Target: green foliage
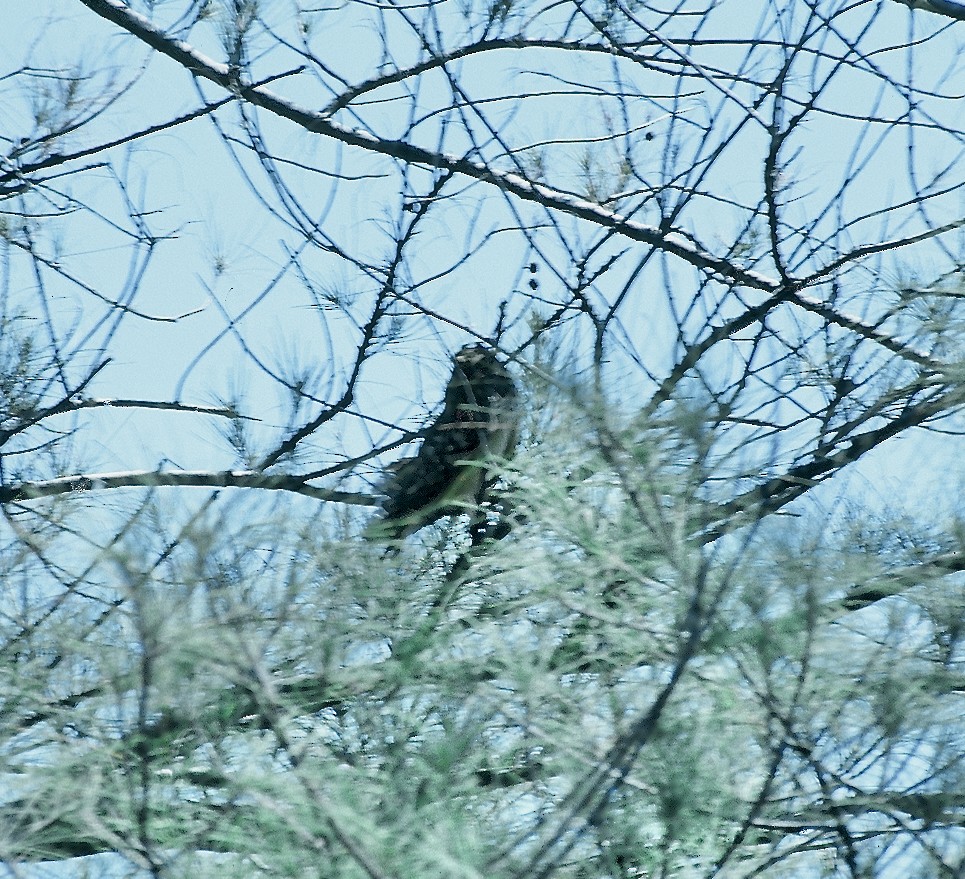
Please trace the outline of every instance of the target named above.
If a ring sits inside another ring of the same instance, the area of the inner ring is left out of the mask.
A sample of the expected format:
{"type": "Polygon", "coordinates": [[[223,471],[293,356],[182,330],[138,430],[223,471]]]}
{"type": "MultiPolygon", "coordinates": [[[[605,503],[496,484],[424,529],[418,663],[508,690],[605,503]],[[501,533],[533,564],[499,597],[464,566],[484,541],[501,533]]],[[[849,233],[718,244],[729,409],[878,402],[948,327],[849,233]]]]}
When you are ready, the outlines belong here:
{"type": "MultiPolygon", "coordinates": [[[[647,431],[559,401],[540,410],[544,433],[517,456],[507,477],[516,525],[511,535],[454,567],[450,557],[459,519],[433,528],[389,559],[322,521],[292,531],[297,504],[253,526],[253,510],[234,503],[176,525],[160,508],[111,550],[40,626],[40,606],[25,609],[33,627],[18,639],[16,674],[3,680],[7,772],[25,775],[36,760],[46,767],[14,801],[22,820],[8,826],[5,846],[22,858],[63,857],[107,849],[136,852],[149,840],[149,857],[177,876],[205,849],[279,875],[362,876],[358,862],[339,853],[350,839],[395,875],[509,876],[526,864],[535,843],[554,833],[570,792],[661,697],[675,665],[683,671],[625,783],[602,799],[559,876],[698,875],[733,852],[733,840],[753,841],[731,872],[777,855],[766,828],[825,809],[833,777],[876,793],[881,807],[922,774],[911,769],[869,785],[862,765],[873,753],[883,766],[914,746],[921,766],[929,760],[922,744],[937,698],[926,685],[908,687],[909,669],[926,670],[933,652],[926,628],[900,614],[845,628],[831,621],[843,579],[859,581],[885,562],[814,537],[789,520],[703,548],[693,524],[702,520],[696,448],[687,468],[672,457],[669,424],[647,431]],[[85,795],[41,820],[56,790],[83,770],[85,795]]],[[[960,772],[959,760],[947,749],[932,752],[932,780],[960,772]]]]}
{"type": "Polygon", "coordinates": [[[41,398],[44,364],[31,333],[25,331],[26,318],[16,315],[0,319],[0,431],[10,431],[37,414],[41,398]]]}

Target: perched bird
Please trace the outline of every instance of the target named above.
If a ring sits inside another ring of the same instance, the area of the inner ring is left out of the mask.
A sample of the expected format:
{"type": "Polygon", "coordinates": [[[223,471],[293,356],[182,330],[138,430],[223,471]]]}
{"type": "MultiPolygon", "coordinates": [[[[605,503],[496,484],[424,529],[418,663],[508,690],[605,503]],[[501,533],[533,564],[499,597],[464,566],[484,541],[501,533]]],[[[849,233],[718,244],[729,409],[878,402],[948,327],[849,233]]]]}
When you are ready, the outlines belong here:
{"type": "Polygon", "coordinates": [[[490,348],[477,344],[464,347],[455,355],[453,372],[446,389],[442,412],[424,432],[424,441],[416,456],[400,460],[393,465],[382,488],[386,498],[382,505],[382,513],[365,531],[366,537],[395,540],[412,533],[446,515],[454,515],[480,506],[496,478],[488,464],[492,460],[511,456],[518,440],[518,392],[513,379],[490,348]]]}

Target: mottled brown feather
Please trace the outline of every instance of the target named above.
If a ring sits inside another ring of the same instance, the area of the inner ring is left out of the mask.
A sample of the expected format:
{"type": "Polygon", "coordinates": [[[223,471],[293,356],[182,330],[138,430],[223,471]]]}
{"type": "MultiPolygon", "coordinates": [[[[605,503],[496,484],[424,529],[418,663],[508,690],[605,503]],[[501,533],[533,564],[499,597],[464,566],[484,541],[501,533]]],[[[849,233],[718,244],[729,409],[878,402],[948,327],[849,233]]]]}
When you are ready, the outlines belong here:
{"type": "Polygon", "coordinates": [[[514,451],[518,435],[517,388],[512,378],[493,351],[481,345],[463,347],[454,358],[454,368],[445,393],[442,412],[426,430],[423,443],[416,457],[402,459],[391,468],[383,488],[386,496],[380,517],[366,531],[367,536],[398,539],[431,523],[443,516],[460,512],[481,501],[494,476],[483,463],[488,459],[509,457],[514,451]]]}

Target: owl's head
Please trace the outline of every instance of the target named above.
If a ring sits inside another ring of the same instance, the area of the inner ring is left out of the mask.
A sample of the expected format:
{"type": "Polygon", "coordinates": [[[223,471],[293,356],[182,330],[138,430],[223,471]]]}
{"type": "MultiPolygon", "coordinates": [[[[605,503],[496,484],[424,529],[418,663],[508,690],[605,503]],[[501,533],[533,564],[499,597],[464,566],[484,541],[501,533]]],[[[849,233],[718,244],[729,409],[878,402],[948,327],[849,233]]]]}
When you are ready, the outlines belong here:
{"type": "Polygon", "coordinates": [[[465,346],[457,353],[454,359],[455,368],[453,378],[457,382],[466,382],[477,391],[481,391],[483,397],[498,397],[515,396],[516,387],[509,373],[497,357],[495,350],[485,345],[477,343],[465,346]]]}

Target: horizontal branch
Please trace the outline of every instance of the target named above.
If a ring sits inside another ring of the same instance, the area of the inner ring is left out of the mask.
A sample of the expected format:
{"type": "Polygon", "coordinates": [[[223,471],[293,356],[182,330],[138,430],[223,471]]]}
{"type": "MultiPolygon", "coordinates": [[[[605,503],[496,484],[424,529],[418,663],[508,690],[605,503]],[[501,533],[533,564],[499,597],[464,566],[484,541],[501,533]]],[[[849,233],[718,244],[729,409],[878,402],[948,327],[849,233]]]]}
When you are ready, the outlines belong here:
{"type": "MultiPolygon", "coordinates": [[[[261,421],[258,417],[243,415],[228,407],[206,406],[167,401],[115,398],[98,398],[78,396],[78,390],[72,390],[61,400],[24,418],[9,429],[0,431],[0,447],[12,437],[23,432],[49,418],[88,409],[127,409],[132,408],[208,415],[250,421],[261,421]]],[[[94,373],[90,374],[83,384],[87,384],[94,373]]],[[[109,361],[105,361],[97,369],[103,368],[109,361]]]]}
{"type": "Polygon", "coordinates": [[[259,471],[167,471],[145,470],[111,473],[74,475],[47,480],[0,486],[0,503],[25,501],[75,492],[85,492],[125,487],[152,487],[173,486],[229,488],[240,487],[287,491],[324,501],[361,506],[374,506],[377,502],[371,495],[326,489],[308,485],[303,477],[283,474],[269,474],[259,471]]]}
{"type": "Polygon", "coordinates": [[[259,418],[242,414],[229,407],[204,406],[173,401],[112,398],[91,398],[85,397],[75,401],[71,401],[70,408],[60,411],[71,411],[92,408],[132,408],[147,409],[211,415],[220,417],[238,419],[249,421],[262,421],[259,418]]]}
{"type": "Polygon", "coordinates": [[[841,812],[858,817],[872,813],[889,816],[896,812],[902,812],[915,820],[946,827],[965,827],[965,794],[958,791],[938,791],[906,794],[884,790],[867,794],[858,794],[817,804],[811,808],[806,808],[787,822],[755,822],[754,826],[778,829],[784,832],[799,832],[812,827],[816,824],[826,825],[831,829],[838,827],[841,812]]]}

